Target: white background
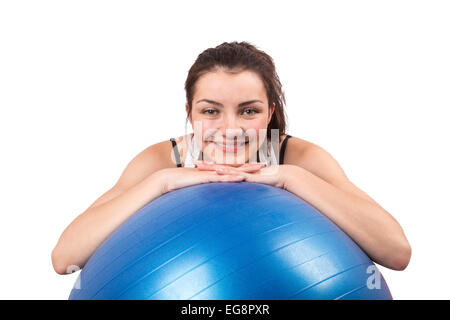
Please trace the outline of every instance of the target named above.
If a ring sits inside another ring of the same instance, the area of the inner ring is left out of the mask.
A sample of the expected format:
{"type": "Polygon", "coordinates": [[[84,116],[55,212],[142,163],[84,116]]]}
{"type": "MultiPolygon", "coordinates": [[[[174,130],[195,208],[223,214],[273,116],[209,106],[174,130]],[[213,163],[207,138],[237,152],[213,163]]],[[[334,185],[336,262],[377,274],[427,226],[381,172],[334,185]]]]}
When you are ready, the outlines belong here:
{"type": "Polygon", "coordinates": [[[450,7],[447,1],[253,1],[114,1],[0,1],[0,114],[1,160],[0,173],[0,242],[1,248],[0,299],[66,299],[78,274],[62,276],[53,272],[50,254],[64,228],[97,198],[114,184],[129,161],[149,145],[184,134],[185,116],[184,82],[189,68],[202,51],[226,41],[249,41],[273,57],[287,97],[288,133],[319,144],[336,158],[352,181],[390,212],[402,225],[413,249],[412,258],[407,270],[399,272],[380,267],[395,299],[448,299],[449,231],[449,164],[450,52],[450,7]]]}

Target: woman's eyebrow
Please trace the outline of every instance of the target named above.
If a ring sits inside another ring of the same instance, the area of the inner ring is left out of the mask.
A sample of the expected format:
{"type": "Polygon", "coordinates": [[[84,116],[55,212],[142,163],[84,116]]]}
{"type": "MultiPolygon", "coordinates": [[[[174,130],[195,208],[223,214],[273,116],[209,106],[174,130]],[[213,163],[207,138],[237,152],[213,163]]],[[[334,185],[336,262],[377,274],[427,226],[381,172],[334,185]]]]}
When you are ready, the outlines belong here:
{"type": "MultiPolygon", "coordinates": [[[[219,107],[223,107],[224,106],[220,103],[212,100],[206,99],[201,99],[196,102],[196,104],[202,102],[206,102],[215,105],[219,107]]],[[[253,103],[258,102],[263,103],[262,101],[258,100],[252,100],[244,102],[243,102],[238,105],[238,107],[242,107],[253,103]]]]}

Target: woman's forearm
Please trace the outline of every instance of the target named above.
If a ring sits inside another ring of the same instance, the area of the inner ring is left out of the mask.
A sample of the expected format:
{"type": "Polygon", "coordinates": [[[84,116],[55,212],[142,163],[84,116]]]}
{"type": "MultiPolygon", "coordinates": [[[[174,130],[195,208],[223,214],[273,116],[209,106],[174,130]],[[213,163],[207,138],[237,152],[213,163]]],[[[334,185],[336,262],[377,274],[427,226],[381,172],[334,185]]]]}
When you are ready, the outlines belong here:
{"type": "Polygon", "coordinates": [[[370,256],[372,260],[388,268],[396,270],[403,270],[409,262],[410,248],[402,229],[395,219],[384,209],[366,200],[343,191],[306,170],[297,166],[286,179],[285,188],[289,191],[297,195],[312,205],[325,215],[337,225],[348,235],[370,256]]]}
{"type": "Polygon", "coordinates": [[[161,179],[158,174],[154,173],[142,181],[111,200],[97,206],[88,209],[80,215],[65,229],[52,253],[52,261],[56,272],[60,274],[65,274],[69,267],[75,267],[82,268],[91,255],[110,234],[127,219],[141,208],[154,199],[162,194],[162,188],[161,179]]]}

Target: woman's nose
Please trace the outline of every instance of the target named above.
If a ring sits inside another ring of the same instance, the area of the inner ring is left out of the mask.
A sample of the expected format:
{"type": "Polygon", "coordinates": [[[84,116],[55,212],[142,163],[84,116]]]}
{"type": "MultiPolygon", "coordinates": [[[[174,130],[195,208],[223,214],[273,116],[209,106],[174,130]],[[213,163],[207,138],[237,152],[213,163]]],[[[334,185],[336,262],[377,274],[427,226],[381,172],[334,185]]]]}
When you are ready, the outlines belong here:
{"type": "Polygon", "coordinates": [[[228,140],[236,138],[239,138],[243,136],[244,130],[241,128],[235,128],[227,127],[229,128],[225,128],[225,129],[222,133],[224,138],[225,138],[228,140]]]}
{"type": "Polygon", "coordinates": [[[221,130],[224,137],[228,136],[232,138],[237,136],[238,137],[242,135],[243,134],[243,130],[240,125],[238,119],[235,117],[231,115],[232,116],[228,116],[223,119],[222,126],[221,130]]]}

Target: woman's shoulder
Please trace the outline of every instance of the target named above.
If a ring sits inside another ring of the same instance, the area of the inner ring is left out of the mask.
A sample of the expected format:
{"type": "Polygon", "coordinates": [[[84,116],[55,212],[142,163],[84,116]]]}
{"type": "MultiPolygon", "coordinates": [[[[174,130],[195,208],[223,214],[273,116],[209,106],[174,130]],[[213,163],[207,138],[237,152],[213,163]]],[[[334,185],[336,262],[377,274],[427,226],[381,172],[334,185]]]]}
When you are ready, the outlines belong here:
{"type": "MultiPolygon", "coordinates": [[[[150,145],[140,152],[133,160],[139,166],[146,167],[150,166],[155,168],[158,170],[176,167],[177,165],[173,144],[171,140],[172,138],[167,139],[150,145]]],[[[189,139],[189,135],[187,136],[174,137],[173,139],[176,143],[176,146],[180,155],[181,160],[183,161],[187,142],[189,139]]]]}
{"type": "Polygon", "coordinates": [[[284,164],[290,164],[299,166],[316,175],[326,181],[332,181],[337,175],[342,176],[343,170],[331,154],[322,147],[312,142],[300,138],[290,137],[285,153],[284,164]]]}
{"type": "Polygon", "coordinates": [[[177,167],[177,162],[175,153],[178,152],[180,159],[181,163],[184,164],[187,152],[190,146],[193,137],[193,133],[192,133],[181,136],[173,137],[163,141],[149,147],[148,148],[148,154],[155,152],[159,154],[160,158],[164,165],[171,168],[173,167],[177,167]]]}
{"type": "Polygon", "coordinates": [[[126,166],[121,175],[117,184],[121,184],[124,189],[130,187],[138,183],[148,176],[157,171],[168,168],[175,167],[177,166],[175,164],[171,165],[170,153],[171,143],[169,139],[166,141],[162,141],[151,145],[147,147],[134,156],[126,166]]]}
{"type": "MultiPolygon", "coordinates": [[[[284,157],[284,164],[293,164],[298,165],[305,164],[310,161],[309,157],[311,153],[310,151],[320,147],[314,143],[304,139],[294,136],[290,136],[289,140],[286,141],[286,147],[284,157]]],[[[282,143],[286,139],[287,135],[281,135],[280,138],[280,146],[282,143]]]]}
{"type": "MultiPolygon", "coordinates": [[[[192,133],[185,135],[174,138],[178,152],[180,157],[181,163],[185,163],[186,154],[193,137],[193,133],[192,133]]],[[[176,163],[173,148],[173,144],[174,143],[170,142],[170,146],[171,150],[169,152],[170,156],[172,160],[176,167],[176,163]]]]}

